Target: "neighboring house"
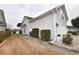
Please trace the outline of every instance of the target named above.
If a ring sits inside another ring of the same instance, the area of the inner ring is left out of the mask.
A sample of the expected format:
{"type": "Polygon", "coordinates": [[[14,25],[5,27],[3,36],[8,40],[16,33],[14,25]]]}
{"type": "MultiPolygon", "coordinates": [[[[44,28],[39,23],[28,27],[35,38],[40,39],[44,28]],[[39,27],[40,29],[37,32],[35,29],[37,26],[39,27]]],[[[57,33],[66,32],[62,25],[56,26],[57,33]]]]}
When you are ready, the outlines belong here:
{"type": "Polygon", "coordinates": [[[11,32],[15,32],[17,35],[19,33],[20,29],[12,29],[11,32]]]}
{"type": "Polygon", "coordinates": [[[0,10],[0,31],[5,31],[7,27],[5,19],[3,10],[0,10]]]}
{"type": "MultiPolygon", "coordinates": [[[[39,28],[39,30],[47,29],[51,30],[51,39],[53,43],[54,41],[58,40],[59,36],[61,39],[64,33],[65,35],[67,33],[67,29],[66,26],[67,28],[67,23],[68,17],[66,11],[64,3],[63,5],[60,5],[44,13],[40,15],[35,18],[30,17],[26,16],[24,16],[24,18],[21,24],[21,30],[23,34],[28,34],[29,36],[29,32],[34,28],[39,28]]],[[[40,34],[39,35],[40,37],[40,34]]]]}
{"type": "Polygon", "coordinates": [[[72,26],[67,26],[68,31],[70,32],[74,32],[79,31],[79,29],[76,28],[72,26]]]}

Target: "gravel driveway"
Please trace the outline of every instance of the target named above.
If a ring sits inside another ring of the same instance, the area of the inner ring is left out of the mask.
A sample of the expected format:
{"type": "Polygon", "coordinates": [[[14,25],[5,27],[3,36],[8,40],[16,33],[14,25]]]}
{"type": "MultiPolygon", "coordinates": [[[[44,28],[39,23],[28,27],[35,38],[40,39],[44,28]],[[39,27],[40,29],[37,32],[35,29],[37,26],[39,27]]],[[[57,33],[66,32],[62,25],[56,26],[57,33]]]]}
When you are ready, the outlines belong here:
{"type": "Polygon", "coordinates": [[[74,55],[79,54],[79,53],[71,52],[73,51],[68,51],[64,49],[56,47],[57,46],[50,45],[45,42],[41,41],[40,39],[34,38],[27,36],[18,35],[14,34],[15,35],[12,35],[6,39],[6,40],[0,47],[0,54],[3,55],[3,54],[8,55],[6,54],[11,55],[74,55]]]}

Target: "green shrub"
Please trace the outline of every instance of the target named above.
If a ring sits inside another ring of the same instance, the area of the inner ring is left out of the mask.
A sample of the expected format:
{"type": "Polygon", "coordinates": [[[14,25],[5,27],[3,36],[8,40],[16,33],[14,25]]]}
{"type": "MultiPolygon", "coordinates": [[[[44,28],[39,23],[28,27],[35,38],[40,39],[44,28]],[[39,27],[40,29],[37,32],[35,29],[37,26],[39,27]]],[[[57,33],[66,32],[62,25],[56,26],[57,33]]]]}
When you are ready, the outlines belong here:
{"type": "Polygon", "coordinates": [[[39,38],[39,29],[38,28],[34,28],[33,30],[32,28],[31,36],[35,38],[39,38]]]}
{"type": "Polygon", "coordinates": [[[0,31],[0,43],[2,43],[5,39],[11,35],[11,32],[9,31],[0,31]]]}
{"type": "Polygon", "coordinates": [[[41,40],[45,41],[49,41],[50,39],[50,34],[51,34],[50,30],[41,30],[40,34],[41,32],[41,40]]]}
{"type": "Polygon", "coordinates": [[[10,29],[6,29],[6,31],[10,31],[10,29]]]}
{"type": "Polygon", "coordinates": [[[78,33],[76,32],[71,32],[72,35],[78,35],[78,33]]]}
{"type": "Polygon", "coordinates": [[[62,42],[68,45],[71,44],[72,44],[72,40],[73,40],[70,34],[65,34],[67,35],[63,35],[62,42]]]}

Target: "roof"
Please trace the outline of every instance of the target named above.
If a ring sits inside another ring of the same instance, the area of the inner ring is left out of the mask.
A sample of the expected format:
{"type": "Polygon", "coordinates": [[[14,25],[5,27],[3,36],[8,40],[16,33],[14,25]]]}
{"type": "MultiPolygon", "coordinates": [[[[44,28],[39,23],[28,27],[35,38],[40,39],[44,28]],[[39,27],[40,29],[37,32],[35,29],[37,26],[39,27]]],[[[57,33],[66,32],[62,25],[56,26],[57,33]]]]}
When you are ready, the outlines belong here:
{"type": "Polygon", "coordinates": [[[68,29],[74,29],[76,27],[71,26],[67,26],[68,29]]]}
{"type": "Polygon", "coordinates": [[[33,19],[33,17],[25,16],[23,17],[27,17],[30,21],[30,19],[33,19]]]}
{"type": "Polygon", "coordinates": [[[65,5],[64,4],[57,6],[51,9],[52,9],[38,16],[35,18],[31,20],[35,20],[41,18],[51,13],[52,13],[52,10],[55,10],[57,8],[63,7],[64,10],[66,13],[64,13],[66,18],[68,19],[67,13],[65,8],[65,5]],[[63,7],[64,6],[64,7],[63,7]]]}
{"type": "Polygon", "coordinates": [[[67,12],[66,12],[65,5],[63,4],[58,6],[57,6],[53,8],[50,10],[49,10],[46,12],[34,18],[33,17],[25,16],[23,16],[28,18],[29,21],[30,19],[30,23],[31,22],[38,19],[43,17],[53,12],[51,11],[54,10],[57,8],[63,7],[65,10],[64,10],[66,13],[64,13],[66,18],[67,18],[68,21],[68,19],[67,12]]]}
{"type": "Polygon", "coordinates": [[[20,29],[13,29],[10,31],[20,31],[20,29]]]}
{"type": "Polygon", "coordinates": [[[32,21],[36,20],[45,16],[52,13],[52,10],[50,10],[36,17],[31,20],[32,21]]]}

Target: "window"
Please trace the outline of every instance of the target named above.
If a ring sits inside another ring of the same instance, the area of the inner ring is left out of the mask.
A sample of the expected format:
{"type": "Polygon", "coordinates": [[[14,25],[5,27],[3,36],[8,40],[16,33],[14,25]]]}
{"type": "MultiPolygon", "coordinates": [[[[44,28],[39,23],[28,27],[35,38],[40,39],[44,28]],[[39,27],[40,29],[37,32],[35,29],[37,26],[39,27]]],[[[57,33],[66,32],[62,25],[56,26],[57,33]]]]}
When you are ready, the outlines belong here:
{"type": "Polygon", "coordinates": [[[60,24],[56,23],[56,27],[59,27],[59,25],[60,24]]]}
{"type": "Polygon", "coordinates": [[[25,23],[23,26],[26,27],[27,27],[25,23]]]}
{"type": "Polygon", "coordinates": [[[61,35],[59,34],[56,35],[59,37],[61,37],[61,35]]]}

